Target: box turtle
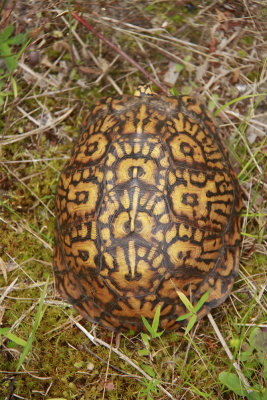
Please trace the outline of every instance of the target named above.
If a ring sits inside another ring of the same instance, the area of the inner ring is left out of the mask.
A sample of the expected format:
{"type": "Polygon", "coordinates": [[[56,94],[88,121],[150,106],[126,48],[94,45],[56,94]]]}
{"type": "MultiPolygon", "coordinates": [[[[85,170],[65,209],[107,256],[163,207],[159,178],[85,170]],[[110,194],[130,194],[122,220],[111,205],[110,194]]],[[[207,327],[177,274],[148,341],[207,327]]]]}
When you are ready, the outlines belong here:
{"type": "Polygon", "coordinates": [[[86,115],[78,141],[59,179],[56,198],[56,238],[54,264],[56,288],[84,317],[91,321],[114,330],[143,330],[142,315],[152,322],[157,306],[161,306],[160,329],[172,330],[179,327],[178,317],[188,312],[177,295],[176,289],[182,291],[195,305],[209,288],[209,295],[205,303],[198,312],[199,319],[225,300],[229,294],[238,271],[239,260],[241,196],[236,176],[229,162],[213,123],[203,106],[189,96],[173,97],[162,97],[152,94],[148,87],[144,86],[137,89],[136,94],[101,98],[86,115]]]}

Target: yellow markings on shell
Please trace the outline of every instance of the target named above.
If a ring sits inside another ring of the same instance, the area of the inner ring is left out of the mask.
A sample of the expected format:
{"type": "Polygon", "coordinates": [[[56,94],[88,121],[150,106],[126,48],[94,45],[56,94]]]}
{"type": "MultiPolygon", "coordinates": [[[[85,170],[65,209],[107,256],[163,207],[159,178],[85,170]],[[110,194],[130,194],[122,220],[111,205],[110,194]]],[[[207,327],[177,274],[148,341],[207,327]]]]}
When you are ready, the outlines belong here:
{"type": "Polygon", "coordinates": [[[130,230],[132,233],[135,229],[135,220],[136,216],[137,208],[139,201],[140,189],[139,187],[135,187],[133,198],[133,200],[132,209],[130,213],[131,219],[130,226],[130,230]]]}
{"type": "Polygon", "coordinates": [[[149,86],[145,84],[140,84],[142,85],[139,85],[136,89],[134,93],[134,96],[139,97],[145,96],[152,95],[152,91],[149,86]]]}
{"type": "MultiPolygon", "coordinates": [[[[122,247],[118,246],[116,249],[116,257],[118,265],[118,270],[115,277],[114,275],[115,280],[117,275],[118,284],[120,283],[122,289],[125,284],[122,280],[124,280],[122,278],[129,273],[129,267],[125,257],[124,249],[122,247]]],[[[118,289],[115,290],[118,291],[118,289]]]]}
{"type": "Polygon", "coordinates": [[[118,111],[122,111],[125,110],[125,104],[121,104],[121,101],[119,99],[115,99],[111,97],[108,99],[110,99],[111,107],[112,105],[112,110],[118,111]]]}
{"type": "Polygon", "coordinates": [[[147,204],[146,207],[147,210],[149,210],[153,207],[155,200],[156,195],[154,194],[150,199],[147,204]]]}
{"type": "MultiPolygon", "coordinates": [[[[153,260],[152,265],[154,268],[158,268],[162,262],[163,258],[163,255],[161,254],[153,260]]],[[[159,272],[163,274],[165,271],[165,269],[163,269],[162,273],[160,270],[159,272]]]]}
{"type": "Polygon", "coordinates": [[[125,211],[123,211],[116,217],[113,223],[113,234],[116,240],[126,236],[127,234],[127,232],[125,230],[125,225],[129,220],[129,216],[127,212],[125,211]]]}
{"type": "Polygon", "coordinates": [[[111,153],[109,153],[107,158],[106,165],[109,167],[113,165],[116,161],[116,160],[115,156],[111,153]]]}
{"type": "Polygon", "coordinates": [[[142,154],[146,156],[146,154],[147,156],[150,150],[150,146],[146,143],[144,143],[142,150],[142,154]]]}
{"type": "Polygon", "coordinates": [[[157,167],[156,163],[152,160],[147,161],[143,158],[137,159],[132,158],[128,158],[120,161],[116,169],[117,179],[117,184],[121,184],[128,181],[132,177],[131,168],[136,167],[140,167],[143,171],[143,175],[139,179],[149,184],[156,185],[155,178],[157,167]]]}
{"type": "Polygon", "coordinates": [[[83,179],[85,180],[90,176],[90,172],[89,168],[85,169],[83,171],[83,179]]]}
{"type": "Polygon", "coordinates": [[[153,149],[150,155],[151,155],[152,158],[154,158],[158,159],[161,151],[161,145],[160,143],[156,145],[153,149]]]}
{"type": "Polygon", "coordinates": [[[198,146],[194,139],[189,137],[189,136],[183,134],[179,134],[181,135],[174,136],[170,142],[170,146],[171,148],[172,154],[175,160],[177,160],[181,162],[187,162],[190,166],[194,160],[195,163],[196,162],[205,163],[205,158],[203,154],[203,152],[200,146],[198,146]],[[182,153],[181,148],[182,144],[183,145],[185,150],[187,150],[188,154],[186,154],[182,153]],[[189,154],[192,152],[192,155],[189,154]]]}
{"type": "Polygon", "coordinates": [[[156,298],[156,295],[152,294],[147,296],[146,297],[146,301],[150,301],[151,302],[155,300],[156,300],[157,296],[156,298]]]}
{"type": "Polygon", "coordinates": [[[106,242],[106,246],[110,246],[111,245],[110,236],[110,229],[108,228],[104,228],[102,229],[101,230],[101,235],[102,239],[106,242]]]}
{"type": "Polygon", "coordinates": [[[142,104],[140,108],[140,110],[138,114],[137,113],[138,122],[136,128],[136,133],[139,134],[143,133],[143,126],[144,120],[147,116],[146,109],[146,105],[144,104],[142,104]]]}
{"type": "MultiPolygon", "coordinates": [[[[114,269],[114,262],[113,257],[108,253],[106,252],[102,255],[104,255],[105,261],[108,266],[109,269],[114,269]]],[[[107,276],[109,271],[106,269],[104,269],[103,272],[107,271],[107,276]]],[[[101,270],[101,274],[102,276],[102,272],[101,270]]]]}
{"type": "MultiPolygon", "coordinates": [[[[206,179],[207,179],[206,174],[203,174],[205,173],[199,171],[197,172],[192,171],[190,174],[191,174],[191,177],[192,181],[195,181],[199,183],[205,183],[206,179]]],[[[190,178],[189,177],[188,170],[185,177],[186,180],[190,178]]]]}
{"type": "Polygon", "coordinates": [[[155,219],[147,213],[145,212],[139,212],[138,215],[138,220],[141,224],[142,227],[141,231],[138,232],[140,236],[142,236],[145,240],[150,241],[152,236],[153,237],[157,238],[156,237],[152,232],[155,226],[155,219]]]}
{"type": "Polygon", "coordinates": [[[143,196],[141,197],[140,201],[140,205],[143,206],[146,202],[148,198],[149,194],[149,192],[145,192],[143,196]]]}
{"type": "Polygon", "coordinates": [[[128,154],[129,155],[132,151],[132,147],[129,143],[125,142],[124,144],[124,148],[127,155],[128,154]]]}
{"type": "Polygon", "coordinates": [[[108,170],[106,176],[106,180],[108,181],[112,180],[112,179],[114,175],[112,171],[110,170],[108,170]]]}
{"type": "Polygon", "coordinates": [[[106,148],[108,144],[108,140],[105,135],[104,135],[100,133],[98,134],[94,134],[88,138],[85,144],[81,145],[79,151],[76,156],[76,162],[81,162],[85,163],[89,161],[95,161],[101,158],[105,152],[106,148]],[[96,143],[98,145],[92,154],[86,155],[88,148],[96,143]]]}
{"type": "Polygon", "coordinates": [[[80,251],[84,251],[84,249],[86,249],[88,253],[88,258],[85,262],[83,259],[82,263],[84,266],[88,266],[92,267],[97,268],[96,264],[95,263],[95,257],[98,253],[98,251],[94,242],[95,241],[90,240],[86,240],[86,241],[75,242],[73,243],[71,248],[72,254],[74,257],[80,257],[80,251]]]}
{"type": "Polygon", "coordinates": [[[203,247],[203,252],[206,253],[206,258],[217,258],[218,256],[217,254],[215,257],[215,252],[217,252],[221,249],[222,245],[222,241],[220,235],[219,237],[212,239],[205,238],[202,245],[203,247]]]}
{"type": "Polygon", "coordinates": [[[58,211],[60,208],[62,212],[62,213],[63,218],[66,219],[64,218],[68,215],[66,214],[67,215],[63,215],[64,214],[63,211],[65,208],[67,204],[66,198],[62,199],[61,203],[59,198],[58,197],[56,201],[58,211]]]}
{"type": "Polygon", "coordinates": [[[59,183],[58,192],[59,195],[63,194],[63,196],[65,195],[65,191],[69,186],[71,182],[72,178],[72,176],[70,175],[67,177],[64,173],[60,179],[59,183]]]}
{"type": "Polygon", "coordinates": [[[124,190],[123,194],[120,199],[121,203],[125,209],[129,209],[130,205],[130,201],[129,194],[127,190],[124,190]]]}
{"type": "Polygon", "coordinates": [[[160,163],[163,168],[167,168],[169,167],[169,163],[167,155],[165,155],[165,157],[160,160],[160,163]]]}
{"type": "Polygon", "coordinates": [[[86,197],[86,196],[84,192],[80,193],[78,195],[78,200],[80,203],[84,201],[86,197]]]}
{"type": "Polygon", "coordinates": [[[102,172],[98,171],[97,172],[96,176],[99,183],[101,183],[102,182],[104,177],[104,173],[101,171],[102,172]]]}
{"type": "MultiPolygon", "coordinates": [[[[197,115],[201,115],[202,113],[202,111],[199,103],[197,102],[194,104],[187,104],[187,106],[188,110],[189,110],[197,114],[197,115]]],[[[185,100],[190,99],[192,99],[188,96],[184,96],[185,100]]],[[[185,102],[186,104],[186,101],[185,102]]]]}
{"type": "Polygon", "coordinates": [[[169,222],[170,220],[169,214],[167,213],[164,214],[164,216],[163,214],[159,220],[160,223],[165,224],[169,222]]]}
{"type": "Polygon", "coordinates": [[[135,143],[134,146],[134,152],[135,154],[139,153],[141,148],[140,143],[135,143]]]}
{"type": "Polygon", "coordinates": [[[76,212],[78,215],[82,215],[86,213],[91,213],[95,211],[96,204],[98,196],[98,186],[94,183],[89,181],[86,185],[86,191],[88,194],[88,198],[86,203],[78,204],[76,202],[76,196],[77,196],[79,192],[84,192],[85,190],[85,186],[83,182],[78,183],[80,184],[74,185],[70,185],[69,187],[68,198],[67,208],[70,215],[71,215],[76,212]]]}
{"type": "Polygon", "coordinates": [[[177,132],[181,132],[184,131],[184,120],[183,115],[182,113],[178,113],[178,118],[173,118],[173,121],[177,132]]]}
{"type": "Polygon", "coordinates": [[[185,127],[185,131],[191,134],[191,136],[194,136],[199,127],[200,126],[195,123],[194,122],[190,117],[189,120],[186,121],[185,127]]]}
{"type": "Polygon", "coordinates": [[[152,247],[148,255],[147,259],[150,261],[153,257],[155,253],[156,249],[153,247],[152,247]]]}
{"type": "Polygon", "coordinates": [[[135,244],[133,240],[130,240],[128,246],[129,256],[130,266],[130,270],[132,278],[134,277],[135,273],[136,259],[136,255],[135,244]]]}
{"type": "Polygon", "coordinates": [[[169,176],[168,177],[170,186],[171,184],[172,186],[175,182],[176,184],[176,179],[175,175],[171,172],[169,172],[169,176]]]}
{"type": "MultiPolygon", "coordinates": [[[[85,239],[87,235],[88,231],[88,230],[87,226],[83,223],[82,224],[77,226],[77,236],[78,236],[83,239],[85,239]]],[[[73,227],[73,231],[75,228],[76,227],[73,227]]]]}
{"type": "Polygon", "coordinates": [[[133,178],[136,178],[137,176],[137,171],[138,173],[137,167],[134,167],[133,170],[133,178]]]}
{"type": "Polygon", "coordinates": [[[64,245],[68,246],[69,248],[71,244],[70,235],[66,234],[63,239],[63,237],[61,237],[61,240],[64,240],[64,245]]]}
{"type": "Polygon", "coordinates": [[[201,143],[205,142],[205,146],[208,147],[213,144],[213,142],[210,136],[205,132],[201,129],[199,129],[196,136],[195,137],[197,141],[201,143]]]}
{"type": "Polygon", "coordinates": [[[91,239],[94,240],[95,240],[97,236],[96,227],[96,221],[92,221],[91,228],[91,239]]]}
{"type": "MultiPolygon", "coordinates": [[[[116,119],[114,118],[112,114],[111,115],[107,115],[102,125],[100,130],[102,131],[100,132],[105,132],[109,129],[116,123],[116,119]]],[[[102,122],[101,119],[100,122],[102,122]]]]}
{"type": "Polygon", "coordinates": [[[125,154],[123,150],[122,150],[120,145],[118,143],[114,143],[114,146],[116,150],[116,152],[119,158],[122,158],[125,154]]]}
{"type": "Polygon", "coordinates": [[[173,227],[169,230],[166,232],[166,242],[169,243],[170,243],[173,238],[177,236],[177,230],[175,225],[173,225],[173,227]]]}
{"type": "Polygon", "coordinates": [[[199,230],[201,229],[196,229],[194,233],[194,240],[201,242],[203,238],[203,231],[199,230]]]}
{"type": "Polygon", "coordinates": [[[129,111],[125,113],[126,124],[125,122],[122,126],[122,127],[118,125],[118,132],[122,135],[126,135],[135,133],[136,129],[135,123],[134,120],[134,116],[132,111],[129,111]]]}
{"type": "Polygon", "coordinates": [[[192,227],[189,225],[187,225],[181,224],[179,230],[179,236],[182,237],[184,236],[191,237],[192,233],[192,227]]]}
{"type": "Polygon", "coordinates": [[[162,201],[157,202],[154,208],[154,213],[155,215],[159,215],[163,213],[165,209],[165,204],[164,200],[160,200],[162,201]]]}
{"type": "Polygon", "coordinates": [[[98,220],[105,224],[107,224],[109,221],[110,216],[114,215],[115,211],[117,211],[119,208],[119,204],[115,196],[114,197],[114,193],[110,192],[110,194],[104,198],[105,206],[104,210],[101,213],[98,220]],[[112,201],[112,203],[110,200],[109,202],[109,195],[112,201]]]}
{"type": "Polygon", "coordinates": [[[139,247],[137,253],[139,257],[144,257],[147,251],[147,249],[143,247],[139,247]]]}
{"type": "Polygon", "coordinates": [[[158,189],[161,190],[163,190],[165,185],[165,179],[161,178],[163,179],[159,179],[158,189]]]}
{"type": "Polygon", "coordinates": [[[76,171],[73,175],[72,179],[74,180],[72,181],[79,182],[81,181],[81,172],[76,171]]]}
{"type": "Polygon", "coordinates": [[[170,260],[175,266],[179,266],[183,265],[183,258],[178,256],[181,255],[178,253],[182,253],[182,255],[184,250],[185,252],[188,250],[186,244],[180,241],[177,241],[168,247],[167,252],[170,258],[170,260]]]}
{"type": "Polygon", "coordinates": [[[156,239],[158,242],[162,242],[164,238],[163,232],[159,231],[154,235],[156,239]]]}

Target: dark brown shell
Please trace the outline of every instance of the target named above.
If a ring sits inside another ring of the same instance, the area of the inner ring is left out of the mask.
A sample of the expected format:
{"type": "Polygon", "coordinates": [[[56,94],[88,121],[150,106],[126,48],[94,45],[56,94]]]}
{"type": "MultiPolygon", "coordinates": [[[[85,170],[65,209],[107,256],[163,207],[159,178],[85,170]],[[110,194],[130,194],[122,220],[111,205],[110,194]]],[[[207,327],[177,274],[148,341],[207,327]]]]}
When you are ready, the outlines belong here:
{"type": "Polygon", "coordinates": [[[209,297],[198,313],[199,319],[225,300],[229,294],[238,271],[240,235],[240,215],[241,201],[238,183],[211,119],[200,104],[189,96],[175,97],[163,97],[143,95],[139,97],[126,95],[105,98],[97,102],[85,118],[80,136],[71,156],[60,177],[56,200],[57,213],[56,226],[56,239],[54,263],[56,288],[85,318],[109,328],[119,330],[131,329],[138,331],[143,329],[141,315],[152,321],[157,306],[161,306],[160,329],[170,330],[179,327],[176,318],[188,312],[177,295],[176,288],[183,292],[195,305],[205,292],[210,289],[209,297]]]}

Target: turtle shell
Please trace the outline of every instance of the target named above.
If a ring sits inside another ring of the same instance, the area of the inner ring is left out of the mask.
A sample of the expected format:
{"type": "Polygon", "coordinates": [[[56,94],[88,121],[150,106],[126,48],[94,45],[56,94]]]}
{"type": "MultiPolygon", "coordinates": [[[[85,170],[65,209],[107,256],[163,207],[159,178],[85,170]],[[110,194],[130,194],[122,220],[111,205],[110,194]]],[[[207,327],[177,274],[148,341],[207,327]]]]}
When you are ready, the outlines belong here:
{"type": "Polygon", "coordinates": [[[143,327],[142,316],[151,322],[158,306],[161,306],[159,329],[170,330],[178,328],[181,323],[175,320],[188,312],[177,294],[177,289],[186,295],[194,306],[209,289],[208,298],[196,315],[201,318],[227,298],[237,275],[239,262],[241,196],[237,180],[212,120],[202,105],[189,96],[173,97],[159,97],[142,88],[134,96],[128,95],[103,98],[96,103],[85,117],[79,138],[59,180],[56,198],[56,237],[54,265],[56,287],[63,298],[68,300],[86,319],[112,329],[141,331],[143,327]]]}

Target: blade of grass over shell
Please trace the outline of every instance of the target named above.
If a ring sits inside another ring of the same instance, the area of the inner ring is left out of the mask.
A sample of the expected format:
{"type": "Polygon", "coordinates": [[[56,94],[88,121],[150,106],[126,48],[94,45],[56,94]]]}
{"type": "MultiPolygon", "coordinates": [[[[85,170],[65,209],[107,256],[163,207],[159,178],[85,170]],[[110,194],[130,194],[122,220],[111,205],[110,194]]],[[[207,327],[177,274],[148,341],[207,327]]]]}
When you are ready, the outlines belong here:
{"type": "Polygon", "coordinates": [[[200,299],[194,308],[194,311],[197,312],[199,311],[201,307],[202,307],[208,298],[210,293],[210,289],[208,289],[201,297],[200,299]]]}
{"type": "Polygon", "coordinates": [[[187,309],[192,313],[194,313],[194,308],[190,301],[188,299],[185,294],[176,288],[176,292],[179,297],[187,309]]]}
{"type": "Polygon", "coordinates": [[[162,307],[158,306],[155,312],[154,317],[152,323],[152,325],[150,325],[146,318],[143,315],[142,317],[141,315],[144,326],[146,327],[152,338],[160,337],[163,333],[165,331],[157,332],[157,330],[159,325],[160,313],[161,308],[162,307]]]}

